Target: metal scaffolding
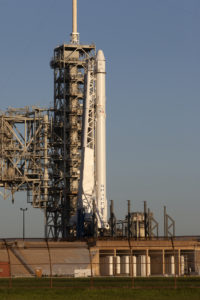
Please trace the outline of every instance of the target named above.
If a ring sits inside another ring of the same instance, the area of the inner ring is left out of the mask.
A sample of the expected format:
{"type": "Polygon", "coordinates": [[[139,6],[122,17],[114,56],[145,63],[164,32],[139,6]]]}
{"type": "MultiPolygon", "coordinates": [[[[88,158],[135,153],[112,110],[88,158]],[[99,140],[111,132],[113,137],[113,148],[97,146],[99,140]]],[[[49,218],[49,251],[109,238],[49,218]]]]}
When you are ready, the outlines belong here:
{"type": "Polygon", "coordinates": [[[48,138],[50,129],[49,114],[48,110],[35,107],[31,108],[25,107],[26,108],[14,109],[9,109],[5,112],[0,114],[0,188],[1,186],[0,194],[5,199],[11,197],[14,203],[14,194],[18,191],[27,191],[27,199],[34,207],[41,208],[46,208],[48,201],[49,178],[48,174],[49,164],[49,140],[48,138]]]}
{"type": "Polygon", "coordinates": [[[83,107],[85,99],[85,85],[88,61],[95,56],[95,45],[76,45],[72,44],[68,45],[64,44],[54,49],[54,56],[51,62],[51,66],[54,70],[54,104],[53,129],[51,142],[52,148],[52,183],[49,194],[49,204],[47,208],[47,216],[48,235],[57,238],[59,237],[66,238],[73,234],[76,229],[75,222],[76,218],[78,191],[80,177],[81,155],[82,125],[83,107]]]}

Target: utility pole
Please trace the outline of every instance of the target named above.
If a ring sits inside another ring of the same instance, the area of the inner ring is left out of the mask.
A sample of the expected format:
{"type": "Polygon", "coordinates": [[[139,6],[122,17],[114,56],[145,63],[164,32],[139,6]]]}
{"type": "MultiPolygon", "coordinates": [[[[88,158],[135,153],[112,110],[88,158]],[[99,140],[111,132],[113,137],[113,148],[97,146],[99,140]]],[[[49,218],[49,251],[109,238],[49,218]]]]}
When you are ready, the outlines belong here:
{"type": "Polygon", "coordinates": [[[23,241],[25,238],[25,212],[29,209],[27,208],[20,208],[20,209],[23,213],[23,241]]]}

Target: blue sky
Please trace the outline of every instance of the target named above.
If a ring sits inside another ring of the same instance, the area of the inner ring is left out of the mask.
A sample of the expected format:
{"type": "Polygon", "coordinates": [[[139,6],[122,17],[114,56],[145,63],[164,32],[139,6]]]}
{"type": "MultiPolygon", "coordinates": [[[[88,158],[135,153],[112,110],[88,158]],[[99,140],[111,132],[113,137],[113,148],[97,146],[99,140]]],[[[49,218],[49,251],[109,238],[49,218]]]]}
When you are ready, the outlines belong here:
{"type": "MultiPolygon", "coordinates": [[[[169,213],[176,221],[176,233],[180,235],[199,234],[200,221],[199,217],[200,207],[200,141],[199,137],[200,121],[200,83],[200,4],[199,0],[83,0],[78,0],[79,10],[78,28],[81,42],[86,43],[95,42],[98,49],[103,49],[107,60],[107,151],[108,199],[114,199],[117,216],[122,219],[126,211],[126,200],[131,199],[133,210],[142,210],[144,199],[155,214],[155,218],[160,222],[160,231],[162,235],[163,213],[163,205],[166,205],[169,213]]],[[[71,30],[71,0],[0,0],[0,36],[1,44],[0,67],[0,109],[5,109],[9,106],[20,107],[31,105],[49,106],[53,99],[53,73],[49,65],[53,50],[58,44],[69,41],[71,30]]],[[[0,236],[20,236],[22,232],[22,214],[18,208],[27,206],[24,194],[19,194],[14,205],[9,201],[0,200],[0,236]]],[[[27,235],[36,236],[43,236],[43,221],[41,212],[28,206],[27,219],[27,235]]]]}

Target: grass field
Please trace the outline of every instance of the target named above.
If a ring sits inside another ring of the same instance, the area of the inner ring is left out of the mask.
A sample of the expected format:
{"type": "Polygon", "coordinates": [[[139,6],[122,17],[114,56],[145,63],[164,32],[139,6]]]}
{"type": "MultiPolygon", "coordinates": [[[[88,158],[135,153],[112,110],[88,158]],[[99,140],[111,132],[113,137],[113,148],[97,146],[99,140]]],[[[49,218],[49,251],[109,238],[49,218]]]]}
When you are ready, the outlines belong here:
{"type": "Polygon", "coordinates": [[[116,300],[120,299],[127,300],[125,299],[144,300],[163,300],[168,299],[173,300],[200,300],[200,278],[196,277],[184,278],[177,278],[176,283],[177,289],[174,289],[174,278],[154,278],[135,278],[134,282],[129,278],[95,278],[91,283],[90,279],[75,279],[53,278],[53,288],[49,288],[50,284],[50,280],[46,278],[37,279],[33,278],[25,279],[20,278],[12,279],[12,288],[8,288],[9,280],[7,279],[0,279],[0,300],[22,300],[26,299],[29,300],[36,299],[34,300],[68,299],[72,300],[81,299],[93,299],[97,300],[102,299],[111,299],[116,300]],[[131,287],[134,283],[134,288],[131,287]]]}
{"type": "Polygon", "coordinates": [[[71,289],[40,289],[42,288],[34,289],[27,289],[19,288],[21,289],[0,290],[0,299],[3,300],[30,300],[34,299],[41,300],[55,300],[59,299],[82,300],[87,300],[91,299],[98,300],[113,300],[117,300],[121,299],[126,300],[130,299],[139,300],[163,300],[167,299],[174,300],[200,300],[200,289],[180,289],[174,290],[144,289],[137,290],[131,289],[81,289],[77,288],[71,289]]]}

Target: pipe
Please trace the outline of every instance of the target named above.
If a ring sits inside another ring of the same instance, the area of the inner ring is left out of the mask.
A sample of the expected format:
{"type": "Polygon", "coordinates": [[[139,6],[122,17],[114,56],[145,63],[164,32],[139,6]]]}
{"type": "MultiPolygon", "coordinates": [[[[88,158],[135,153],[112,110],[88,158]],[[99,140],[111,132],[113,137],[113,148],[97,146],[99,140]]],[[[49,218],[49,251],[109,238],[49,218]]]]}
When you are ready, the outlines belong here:
{"type": "Polygon", "coordinates": [[[148,215],[147,217],[148,221],[148,234],[150,238],[152,234],[152,225],[151,227],[152,223],[151,225],[152,222],[151,217],[151,213],[149,207],[148,210],[148,215]]]}
{"type": "Polygon", "coordinates": [[[126,200],[128,201],[128,214],[130,214],[131,213],[130,208],[130,200],[126,200]]]}
{"type": "Polygon", "coordinates": [[[113,211],[114,213],[113,206],[113,200],[110,200],[110,218],[114,217],[113,216],[113,211]]]}
{"type": "Polygon", "coordinates": [[[128,238],[132,237],[131,236],[131,234],[130,230],[131,228],[130,229],[131,226],[131,213],[130,200],[127,200],[128,204],[128,238]]]}
{"type": "Polygon", "coordinates": [[[166,239],[167,235],[167,231],[166,226],[167,228],[166,224],[167,226],[166,221],[166,206],[164,206],[164,236],[166,239]]]}
{"type": "Polygon", "coordinates": [[[145,234],[145,238],[147,238],[147,204],[145,200],[144,203],[144,226],[145,234]]]}
{"type": "Polygon", "coordinates": [[[110,225],[111,229],[110,227],[111,231],[111,235],[113,238],[114,234],[114,213],[113,200],[110,200],[110,222],[111,224],[110,225]]]}

